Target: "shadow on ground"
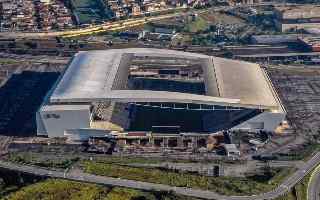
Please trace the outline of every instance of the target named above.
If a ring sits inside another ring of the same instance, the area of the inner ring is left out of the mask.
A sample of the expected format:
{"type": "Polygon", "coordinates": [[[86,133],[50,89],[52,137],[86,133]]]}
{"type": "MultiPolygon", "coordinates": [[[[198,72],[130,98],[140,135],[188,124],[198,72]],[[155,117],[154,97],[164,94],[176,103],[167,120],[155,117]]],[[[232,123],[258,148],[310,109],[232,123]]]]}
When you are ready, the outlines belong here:
{"type": "Polygon", "coordinates": [[[51,88],[59,76],[60,72],[44,72],[24,71],[19,74],[13,74],[10,78],[0,89],[0,135],[13,136],[31,136],[36,134],[36,112],[43,100],[46,94],[51,88]]]}

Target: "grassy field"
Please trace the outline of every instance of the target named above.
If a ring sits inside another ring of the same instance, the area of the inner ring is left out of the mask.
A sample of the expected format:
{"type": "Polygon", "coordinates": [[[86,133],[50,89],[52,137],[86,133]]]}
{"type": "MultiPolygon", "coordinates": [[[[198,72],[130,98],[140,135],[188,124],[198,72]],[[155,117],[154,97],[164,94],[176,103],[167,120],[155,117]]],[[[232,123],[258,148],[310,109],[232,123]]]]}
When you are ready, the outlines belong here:
{"type": "Polygon", "coordinates": [[[109,190],[103,187],[90,184],[79,183],[70,181],[62,180],[57,180],[53,179],[34,184],[24,187],[18,191],[8,196],[6,199],[11,200],[26,200],[53,199],[51,200],[58,199],[82,200],[93,199],[103,199],[102,196],[106,196],[108,194],[109,190]]]}
{"type": "Polygon", "coordinates": [[[217,12],[210,10],[209,11],[202,13],[199,16],[203,18],[205,20],[210,24],[220,24],[218,23],[225,24],[237,24],[244,25],[246,21],[238,17],[233,16],[223,13],[217,12]]]}
{"type": "Polygon", "coordinates": [[[92,184],[82,183],[71,181],[56,179],[49,179],[44,181],[33,184],[22,188],[18,191],[11,194],[4,198],[4,200],[139,200],[196,200],[198,199],[181,196],[176,195],[171,193],[157,192],[145,192],[137,190],[125,188],[116,187],[110,188],[96,185],[92,184]]]}
{"type": "Polygon", "coordinates": [[[24,164],[29,164],[41,167],[50,168],[57,168],[66,169],[70,167],[76,162],[80,159],[77,157],[72,158],[68,159],[62,159],[59,157],[58,157],[54,159],[51,157],[45,160],[43,160],[36,156],[36,154],[34,154],[26,152],[27,153],[12,153],[8,155],[8,161],[24,164]]]}
{"type": "Polygon", "coordinates": [[[85,161],[83,165],[85,172],[105,176],[135,180],[156,183],[171,185],[181,187],[187,187],[211,190],[221,194],[230,195],[249,195],[271,190],[278,185],[280,181],[290,173],[287,169],[272,169],[268,174],[264,174],[242,178],[230,177],[209,177],[186,173],[180,173],[172,171],[159,169],[141,168],[117,165],[115,164],[101,163],[89,161],[85,161]]]}
{"type": "Polygon", "coordinates": [[[206,30],[208,28],[208,24],[206,20],[205,19],[201,17],[197,17],[194,21],[190,21],[192,22],[186,24],[186,28],[185,28],[187,32],[194,33],[195,33],[206,30]]]}
{"type": "Polygon", "coordinates": [[[104,20],[107,16],[109,14],[105,13],[105,9],[101,2],[103,2],[100,0],[73,0],[71,1],[74,9],[74,13],[75,13],[78,19],[80,24],[84,24],[91,23],[95,21],[100,21],[104,20]]]}
{"type": "Polygon", "coordinates": [[[190,22],[186,24],[186,31],[189,32],[194,33],[206,30],[207,29],[209,25],[215,25],[220,23],[225,24],[235,24],[244,25],[245,23],[245,21],[237,17],[236,17],[226,14],[218,12],[214,12],[214,11],[209,10],[207,11],[202,13],[197,16],[194,21],[190,21],[190,22]]]}
{"type": "Polygon", "coordinates": [[[19,63],[19,61],[12,59],[1,58],[0,60],[0,64],[6,65],[9,64],[15,64],[19,63]]]}

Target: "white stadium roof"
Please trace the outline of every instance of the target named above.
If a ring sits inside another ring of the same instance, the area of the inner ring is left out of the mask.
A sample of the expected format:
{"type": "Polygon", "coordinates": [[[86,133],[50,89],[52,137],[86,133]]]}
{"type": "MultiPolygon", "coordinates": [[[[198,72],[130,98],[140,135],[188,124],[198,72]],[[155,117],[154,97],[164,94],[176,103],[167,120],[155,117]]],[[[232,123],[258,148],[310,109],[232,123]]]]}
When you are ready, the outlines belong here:
{"type": "Polygon", "coordinates": [[[111,100],[125,102],[169,102],[192,103],[241,107],[247,107],[267,109],[278,109],[279,105],[272,86],[263,70],[259,65],[251,63],[226,59],[199,54],[163,49],[134,48],[128,49],[117,49],[96,51],[80,52],[76,54],[62,76],[57,83],[48,99],[50,103],[64,102],[68,103],[75,102],[89,102],[111,100]],[[130,61],[134,57],[152,57],[173,58],[199,60],[205,69],[205,81],[206,95],[200,95],[185,93],[161,91],[141,90],[129,90],[122,87],[125,84],[128,77],[128,68],[130,61]]]}

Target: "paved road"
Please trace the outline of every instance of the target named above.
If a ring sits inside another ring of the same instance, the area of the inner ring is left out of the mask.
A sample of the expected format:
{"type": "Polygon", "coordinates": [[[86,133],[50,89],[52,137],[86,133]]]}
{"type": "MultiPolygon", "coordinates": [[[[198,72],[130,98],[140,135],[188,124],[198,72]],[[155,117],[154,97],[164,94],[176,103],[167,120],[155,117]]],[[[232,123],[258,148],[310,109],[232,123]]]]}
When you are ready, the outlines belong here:
{"type": "Polygon", "coordinates": [[[285,193],[296,184],[316,166],[320,163],[320,152],[319,152],[296,172],[286,179],[283,183],[273,190],[269,192],[257,195],[249,196],[228,196],[220,195],[214,192],[210,191],[194,189],[187,188],[181,187],[174,187],[166,185],[143,182],[130,180],[113,178],[94,175],[89,174],[81,172],[73,173],[75,172],[70,172],[66,173],[59,171],[48,170],[33,166],[20,165],[3,161],[0,161],[0,167],[13,170],[44,176],[56,178],[63,178],[71,180],[87,182],[100,184],[126,187],[145,190],[169,191],[173,191],[178,194],[195,197],[207,199],[226,200],[256,200],[273,199],[285,193]]]}
{"type": "Polygon", "coordinates": [[[318,166],[314,172],[312,174],[310,178],[310,180],[308,184],[308,188],[307,193],[308,197],[307,200],[320,200],[320,166],[318,166]]]}
{"type": "Polygon", "coordinates": [[[2,58],[7,59],[11,59],[16,60],[20,62],[28,62],[45,63],[60,64],[64,65],[68,63],[70,61],[70,57],[53,56],[41,55],[35,55],[37,56],[26,54],[22,55],[5,53],[4,52],[0,52],[0,59],[2,58]]]}

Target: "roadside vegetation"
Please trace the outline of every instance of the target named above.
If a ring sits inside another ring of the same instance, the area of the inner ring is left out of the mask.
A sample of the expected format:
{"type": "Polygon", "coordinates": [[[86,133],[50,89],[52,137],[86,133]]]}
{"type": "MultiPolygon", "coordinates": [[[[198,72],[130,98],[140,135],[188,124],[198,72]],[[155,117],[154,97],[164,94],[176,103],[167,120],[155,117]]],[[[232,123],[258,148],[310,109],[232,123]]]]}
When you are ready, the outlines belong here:
{"type": "Polygon", "coordinates": [[[310,177],[310,173],[309,175],[305,177],[294,187],[287,193],[283,196],[281,196],[275,199],[276,200],[306,200],[307,198],[307,194],[308,184],[310,177]]]}
{"type": "Polygon", "coordinates": [[[45,181],[33,184],[22,188],[18,191],[12,194],[5,198],[9,200],[28,200],[51,199],[66,199],[75,200],[96,199],[102,199],[98,197],[105,196],[108,194],[108,189],[101,187],[103,186],[98,186],[94,185],[75,182],[63,180],[50,179],[45,181]]]}
{"type": "Polygon", "coordinates": [[[19,61],[12,59],[5,58],[1,58],[0,60],[0,64],[7,65],[14,64],[18,64],[19,62],[19,61]]]}
{"type": "Polygon", "coordinates": [[[132,167],[120,165],[89,161],[85,161],[83,164],[84,171],[88,173],[112,177],[155,183],[170,185],[180,187],[185,187],[209,190],[226,195],[246,195],[255,194],[268,191],[274,188],[288,175],[293,171],[293,169],[287,170],[289,169],[272,168],[266,169],[262,174],[248,176],[243,178],[233,177],[210,177],[187,173],[183,173],[176,171],[158,168],[148,168],[132,167]]]}
{"type": "MultiPolygon", "coordinates": [[[[87,158],[89,155],[70,154],[66,155],[61,153],[57,153],[53,155],[52,153],[48,156],[44,156],[40,153],[30,152],[12,152],[7,155],[6,159],[9,161],[22,164],[27,164],[44,167],[51,168],[60,168],[65,169],[70,167],[77,162],[87,158]]],[[[219,160],[201,159],[203,160],[183,159],[152,157],[148,158],[144,157],[132,156],[115,156],[107,155],[109,156],[101,155],[102,156],[93,155],[94,160],[98,162],[113,164],[120,164],[124,165],[137,164],[158,164],[166,162],[179,163],[221,163],[231,164],[235,163],[239,164],[243,164],[247,161],[239,160],[231,160],[225,159],[219,160]]]]}
{"type": "Polygon", "coordinates": [[[36,176],[35,176],[31,174],[26,174],[14,171],[4,169],[0,169],[0,200],[5,199],[4,197],[19,190],[19,189],[23,187],[34,183],[42,180],[44,178],[36,176]]]}
{"type": "Polygon", "coordinates": [[[32,154],[28,153],[22,153],[16,154],[12,153],[8,155],[8,161],[9,161],[22,164],[28,164],[37,166],[41,167],[50,168],[56,168],[65,169],[69,168],[75,163],[80,160],[78,159],[80,158],[76,157],[68,159],[63,159],[59,158],[55,159],[49,158],[46,160],[42,160],[32,154]]]}
{"type": "Polygon", "coordinates": [[[0,188],[0,198],[9,194],[12,192],[16,191],[17,189],[18,191],[18,186],[12,185],[5,185],[4,182],[3,184],[1,179],[0,188]]]}
{"type": "MultiPolygon", "coordinates": [[[[138,164],[136,163],[143,164],[159,164],[164,162],[183,163],[202,163],[200,162],[209,163],[218,163],[221,161],[217,160],[196,160],[178,159],[162,158],[158,158],[152,157],[154,158],[136,157],[129,157],[113,156],[109,156],[107,157],[95,158],[95,159],[97,162],[113,164],[121,164],[125,165],[128,164],[138,164]]],[[[236,161],[239,163],[241,163],[241,161],[236,161]]],[[[231,160],[230,163],[232,163],[231,160]]]]}
{"type": "Polygon", "coordinates": [[[162,192],[146,192],[132,189],[116,187],[106,187],[93,184],[83,183],[58,179],[50,179],[43,181],[24,187],[2,199],[7,200],[139,200],[137,199],[146,200],[198,200],[193,198],[176,195],[172,193],[162,192]]]}
{"type": "Polygon", "coordinates": [[[98,158],[94,158],[99,162],[100,162],[112,164],[129,164],[133,163],[150,164],[154,164],[161,163],[167,161],[168,161],[168,159],[154,158],[133,157],[128,157],[114,156],[107,156],[109,157],[98,158]]]}

